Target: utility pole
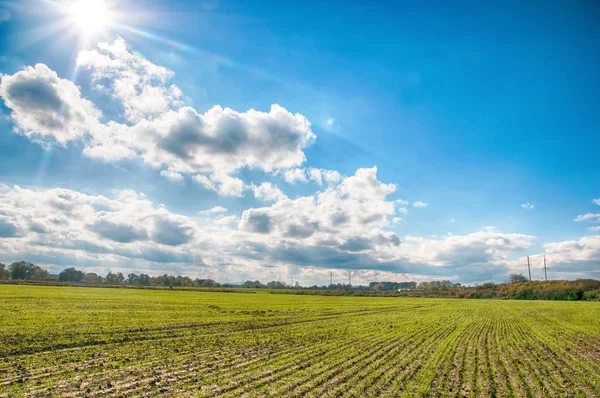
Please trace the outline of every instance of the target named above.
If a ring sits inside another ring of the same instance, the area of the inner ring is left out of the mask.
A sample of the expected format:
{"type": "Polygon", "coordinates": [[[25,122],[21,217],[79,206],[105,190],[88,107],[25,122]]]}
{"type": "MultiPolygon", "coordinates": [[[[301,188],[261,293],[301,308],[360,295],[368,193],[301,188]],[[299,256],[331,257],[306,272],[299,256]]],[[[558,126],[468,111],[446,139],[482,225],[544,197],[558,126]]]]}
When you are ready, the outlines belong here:
{"type": "Polygon", "coordinates": [[[330,271],[330,286],[332,286],[333,285],[332,280],[332,271],[330,271]]]}
{"type": "Polygon", "coordinates": [[[547,282],[547,268],[546,257],[544,254],[544,277],[547,282]]]}
{"type": "Polygon", "coordinates": [[[351,272],[349,269],[349,286],[351,286],[351,272]]]}
{"type": "Polygon", "coordinates": [[[529,275],[529,281],[531,281],[531,274],[530,263],[530,259],[528,255],[527,258],[528,271],[529,275]]]}

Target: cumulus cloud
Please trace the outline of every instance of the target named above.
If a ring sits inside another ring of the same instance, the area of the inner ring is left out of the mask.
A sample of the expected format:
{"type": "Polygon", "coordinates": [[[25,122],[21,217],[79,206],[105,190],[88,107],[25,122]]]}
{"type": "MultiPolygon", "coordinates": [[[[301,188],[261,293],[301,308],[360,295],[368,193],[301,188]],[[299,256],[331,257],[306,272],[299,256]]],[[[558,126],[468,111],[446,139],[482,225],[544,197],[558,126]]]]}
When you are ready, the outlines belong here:
{"type": "Polygon", "coordinates": [[[598,265],[600,262],[600,235],[583,237],[578,240],[569,240],[565,241],[548,243],[544,245],[549,267],[551,272],[575,275],[582,277],[589,277],[592,275],[597,278],[600,274],[600,269],[598,265]]]}
{"type": "Polygon", "coordinates": [[[181,90],[170,82],[174,75],[169,69],[156,65],[139,55],[131,52],[123,39],[119,38],[112,43],[100,43],[97,50],[83,50],[78,57],[78,65],[91,71],[95,86],[107,92],[124,108],[125,120],[98,121],[102,115],[93,103],[83,98],[78,87],[70,81],[60,78],[45,65],[39,64],[11,75],[2,76],[0,95],[9,109],[18,131],[33,139],[64,144],[79,139],[83,144],[83,152],[86,156],[112,161],[124,158],[138,158],[152,167],[164,169],[160,173],[167,178],[181,180],[185,173],[205,176],[196,178],[204,185],[223,195],[241,196],[244,184],[231,174],[242,168],[254,168],[267,172],[298,167],[307,159],[303,151],[315,138],[308,120],[302,115],[292,113],[276,103],[266,112],[251,109],[243,113],[217,105],[202,114],[183,103],[181,90]]]}
{"type": "Polygon", "coordinates": [[[323,183],[323,174],[320,169],[312,168],[311,168],[307,171],[309,179],[314,182],[318,185],[321,186],[323,183]]]}
{"type": "Polygon", "coordinates": [[[147,232],[143,229],[139,229],[132,225],[110,221],[106,219],[100,219],[88,228],[100,236],[117,242],[128,243],[135,241],[144,240],[148,238],[147,232]]]}
{"type": "Polygon", "coordinates": [[[6,106],[11,109],[11,116],[15,123],[17,131],[31,138],[46,142],[55,142],[63,146],[68,142],[82,137],[87,133],[92,133],[98,129],[101,112],[95,108],[93,103],[81,97],[80,89],[75,84],[68,80],[59,78],[56,73],[43,64],[37,64],[33,67],[28,67],[12,75],[2,75],[0,83],[0,94],[6,106]]]}
{"type": "Polygon", "coordinates": [[[245,186],[241,179],[227,175],[227,174],[220,173],[218,174],[212,174],[208,176],[201,174],[195,175],[193,179],[208,189],[214,191],[223,196],[231,196],[242,197],[245,186]]]}
{"type": "Polygon", "coordinates": [[[377,179],[377,167],[373,166],[372,168],[362,168],[357,170],[354,176],[346,177],[341,183],[339,188],[341,193],[345,194],[352,198],[361,199],[368,199],[381,200],[396,190],[396,186],[393,184],[387,184],[382,182],[377,179]]]}
{"type": "Polygon", "coordinates": [[[337,170],[332,170],[313,168],[309,168],[305,169],[301,168],[294,168],[285,171],[283,174],[284,180],[288,183],[293,184],[297,182],[304,183],[311,181],[321,187],[325,181],[329,185],[334,185],[340,182],[342,178],[341,174],[337,170]]]}
{"type": "Polygon", "coordinates": [[[154,217],[154,228],[152,237],[155,242],[170,246],[178,246],[188,242],[192,239],[194,232],[192,227],[186,224],[185,218],[172,215],[163,215],[154,217]]]}
{"type": "Polygon", "coordinates": [[[0,242],[4,258],[43,259],[47,263],[67,265],[88,264],[112,264],[124,270],[156,270],[162,272],[178,272],[193,275],[201,269],[204,275],[226,278],[233,273],[250,278],[268,279],[274,270],[281,274],[292,265],[309,277],[311,270],[339,268],[420,275],[424,278],[430,277],[480,281],[505,278],[510,266],[509,256],[529,248],[534,237],[490,230],[464,235],[450,235],[438,238],[399,236],[387,228],[397,216],[396,203],[382,195],[380,181],[372,182],[369,173],[359,170],[351,178],[363,178],[369,182],[361,185],[372,191],[358,197],[347,190],[344,180],[338,187],[330,187],[314,195],[294,199],[282,198],[265,207],[248,209],[239,218],[234,215],[222,216],[226,209],[218,206],[203,213],[215,216],[197,219],[171,212],[159,205],[155,205],[142,194],[129,190],[115,192],[112,196],[92,195],[64,189],[30,189],[0,186],[0,232],[3,238],[0,242]]]}
{"type": "Polygon", "coordinates": [[[387,193],[393,192],[394,188],[377,181],[376,168],[370,169],[359,169],[354,176],[348,177],[336,188],[331,187],[314,195],[292,199],[280,197],[276,203],[268,207],[245,210],[238,225],[240,230],[271,236],[273,243],[281,243],[281,238],[303,242],[308,245],[321,246],[338,246],[345,251],[358,251],[393,245],[399,245],[399,238],[393,233],[382,229],[388,225],[395,214],[394,202],[386,200],[387,193]]]}
{"type": "Polygon", "coordinates": [[[265,201],[277,201],[287,199],[287,197],[278,187],[274,185],[269,182],[264,182],[258,186],[252,185],[252,189],[255,197],[260,200],[265,201]]]}
{"type": "Polygon", "coordinates": [[[341,174],[338,172],[334,170],[323,170],[322,173],[325,179],[329,184],[333,184],[338,183],[341,179],[341,174]]]}
{"type": "Polygon", "coordinates": [[[426,203],[421,201],[417,201],[413,203],[413,207],[416,208],[423,208],[428,206],[428,203],[426,203]]]}
{"type": "Polygon", "coordinates": [[[182,91],[174,84],[168,85],[169,80],[173,78],[174,74],[171,70],[154,64],[141,56],[128,51],[126,41],[119,37],[112,43],[100,43],[97,50],[84,50],[79,53],[77,60],[77,65],[92,71],[93,80],[97,87],[106,90],[122,103],[127,120],[134,123],[163,114],[168,110],[182,105],[182,91]]]}
{"type": "Polygon", "coordinates": [[[299,168],[295,168],[295,169],[286,170],[284,174],[284,178],[286,182],[292,184],[296,182],[300,182],[304,183],[308,182],[308,180],[304,169],[299,168]]]}
{"type": "Polygon", "coordinates": [[[198,228],[196,224],[184,216],[173,214],[147,200],[144,195],[128,190],[116,192],[113,198],[97,195],[90,195],[65,189],[27,189],[19,187],[0,186],[0,214],[4,215],[0,222],[0,234],[4,237],[15,237],[14,250],[45,252],[50,251],[65,251],[77,258],[79,252],[109,254],[125,257],[140,258],[150,261],[168,261],[171,256],[174,262],[181,258],[181,253],[172,251],[168,246],[179,246],[190,242],[197,234],[198,228]]]}
{"type": "Polygon", "coordinates": [[[449,235],[439,238],[429,238],[409,236],[404,238],[403,243],[413,259],[439,266],[446,264],[462,265],[461,264],[481,265],[508,262],[509,254],[522,251],[530,247],[533,243],[534,237],[526,234],[511,234],[490,230],[485,230],[464,235],[449,235]]]}
{"type": "Polygon", "coordinates": [[[534,210],[535,209],[535,205],[528,202],[520,205],[524,209],[530,210],[534,210]]]}

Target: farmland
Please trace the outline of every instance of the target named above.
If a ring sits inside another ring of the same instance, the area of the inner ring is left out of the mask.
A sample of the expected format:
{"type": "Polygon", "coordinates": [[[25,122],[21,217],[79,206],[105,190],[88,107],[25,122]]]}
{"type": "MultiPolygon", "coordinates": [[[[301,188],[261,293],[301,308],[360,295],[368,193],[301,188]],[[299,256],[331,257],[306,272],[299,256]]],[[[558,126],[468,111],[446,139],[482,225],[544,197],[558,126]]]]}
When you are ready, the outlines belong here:
{"type": "Polygon", "coordinates": [[[344,396],[353,397],[374,396],[497,396],[518,397],[565,396],[600,397],[600,304],[591,302],[566,302],[303,296],[270,294],[266,290],[250,294],[213,292],[0,285],[0,396],[201,396],[205,397],[228,396],[344,396]]]}

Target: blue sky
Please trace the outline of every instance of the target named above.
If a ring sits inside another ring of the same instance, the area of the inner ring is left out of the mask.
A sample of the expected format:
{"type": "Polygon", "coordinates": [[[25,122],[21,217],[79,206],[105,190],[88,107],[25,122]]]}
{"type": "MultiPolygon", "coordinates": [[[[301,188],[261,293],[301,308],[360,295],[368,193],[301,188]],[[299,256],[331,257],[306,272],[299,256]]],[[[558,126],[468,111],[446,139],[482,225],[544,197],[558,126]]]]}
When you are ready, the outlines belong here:
{"type": "Polygon", "coordinates": [[[354,269],[357,281],[449,278],[468,283],[505,279],[509,272],[523,272],[524,257],[530,254],[537,264],[545,253],[557,278],[599,277],[600,241],[595,223],[600,222],[600,209],[593,200],[600,197],[600,128],[598,7],[592,3],[459,2],[450,7],[440,2],[360,4],[342,2],[108,1],[100,5],[106,24],[91,32],[75,1],[0,3],[0,71],[2,75],[0,137],[0,179],[7,204],[0,214],[0,260],[28,258],[56,270],[69,264],[103,273],[111,270],[183,273],[233,280],[294,276],[303,283],[318,283],[331,270],[354,269]],[[56,210],[51,199],[30,204],[18,195],[53,196],[57,189],[88,197],[72,205],[78,208],[91,201],[118,201],[124,191],[136,193],[138,199],[113,204],[110,211],[77,211],[81,219],[69,227],[77,237],[58,227],[34,232],[39,214],[56,210]],[[163,215],[187,239],[158,239],[163,215]],[[338,172],[339,180],[320,184],[309,177],[310,170],[338,172]],[[46,90],[51,90],[61,103],[56,118],[39,109],[53,110],[46,90]],[[125,218],[139,205],[149,211],[143,218],[125,218]],[[347,224],[331,223],[337,211],[347,214],[347,224]],[[257,128],[252,131],[226,123],[235,119],[257,128]],[[217,105],[228,110],[213,117],[205,113],[217,105]],[[181,120],[199,122],[190,134],[181,120]],[[217,206],[228,209],[223,213],[200,213],[217,206]],[[106,67],[101,58],[127,65],[106,67]],[[59,113],[87,115],[66,120],[59,113]],[[275,119],[272,104],[283,108],[275,119]],[[161,253],[161,261],[142,253],[161,253]],[[306,178],[292,181],[293,170],[306,178]],[[361,220],[356,211],[374,216],[361,220]],[[136,239],[121,239],[125,230],[136,239]],[[195,261],[180,257],[193,252],[195,261]],[[322,205],[326,194],[336,198],[322,205]]]}

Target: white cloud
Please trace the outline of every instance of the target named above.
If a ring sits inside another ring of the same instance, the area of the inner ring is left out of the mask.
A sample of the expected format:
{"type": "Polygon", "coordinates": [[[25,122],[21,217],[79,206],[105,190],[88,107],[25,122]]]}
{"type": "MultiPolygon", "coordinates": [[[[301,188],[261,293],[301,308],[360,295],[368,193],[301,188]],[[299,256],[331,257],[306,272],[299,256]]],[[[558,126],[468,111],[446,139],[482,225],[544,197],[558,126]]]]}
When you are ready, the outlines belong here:
{"type": "Polygon", "coordinates": [[[570,275],[580,273],[584,278],[586,273],[595,273],[596,279],[600,271],[598,264],[600,261],[600,235],[584,237],[578,240],[573,240],[548,243],[544,245],[546,256],[547,254],[548,265],[552,272],[572,273],[570,275]]]}
{"type": "Polygon", "coordinates": [[[155,117],[166,113],[168,110],[182,105],[182,91],[175,85],[167,85],[168,81],[174,76],[173,72],[166,68],[155,65],[141,56],[128,51],[126,41],[119,37],[112,43],[100,43],[97,50],[84,50],[79,53],[77,60],[77,65],[92,71],[94,81],[100,88],[104,88],[123,104],[127,120],[136,123],[143,119],[155,117]],[[105,88],[103,84],[109,85],[105,88]]]}
{"type": "Polygon", "coordinates": [[[535,205],[528,202],[527,203],[521,204],[521,207],[528,210],[533,210],[535,209],[535,205]]]}
{"type": "Polygon", "coordinates": [[[231,196],[242,197],[245,186],[241,179],[227,175],[227,174],[220,173],[218,174],[212,174],[207,176],[202,174],[195,175],[194,180],[202,185],[206,188],[215,192],[222,196],[231,196]]]}
{"type": "Polygon", "coordinates": [[[180,181],[184,178],[182,174],[169,170],[163,170],[159,173],[163,176],[174,181],[180,181]]]}
{"type": "Polygon", "coordinates": [[[242,180],[236,177],[232,177],[226,174],[217,174],[213,176],[214,180],[219,182],[219,187],[218,191],[220,195],[231,196],[242,197],[244,188],[245,188],[244,183],[242,180]]]}
{"type": "Polygon", "coordinates": [[[239,196],[243,185],[235,177],[227,178],[241,168],[254,168],[268,172],[300,166],[306,159],[303,149],[315,139],[308,120],[300,114],[293,114],[277,104],[272,105],[268,112],[250,110],[242,113],[216,105],[201,115],[191,107],[183,106],[181,92],[176,86],[167,84],[173,76],[172,71],[154,64],[142,57],[129,51],[124,40],[119,38],[112,43],[101,43],[98,50],[81,51],[77,64],[90,70],[96,84],[109,92],[124,107],[127,124],[116,120],[100,123],[101,112],[89,101],[82,98],[78,87],[70,81],[60,78],[45,65],[39,64],[9,76],[2,76],[0,93],[19,131],[30,138],[51,142],[55,141],[62,145],[74,140],[82,141],[84,155],[110,161],[126,158],[138,158],[152,167],[165,169],[163,174],[169,178],[181,174],[204,174],[219,193],[239,196]]]}
{"type": "MultiPolygon", "coordinates": [[[[123,270],[151,270],[192,275],[202,272],[217,278],[229,279],[232,275],[267,280],[272,272],[280,273],[292,266],[309,275],[316,269],[360,269],[364,272],[385,272],[480,281],[505,278],[509,268],[508,255],[529,248],[533,238],[527,235],[507,234],[495,231],[483,231],[465,235],[450,235],[442,238],[400,237],[386,228],[398,219],[394,202],[373,193],[360,198],[346,194],[341,187],[329,188],[312,196],[280,200],[267,207],[246,210],[239,220],[235,215],[223,216],[224,208],[216,207],[203,213],[215,213],[216,217],[195,219],[174,213],[154,204],[143,195],[132,191],[118,191],[111,197],[92,195],[64,189],[30,189],[0,186],[0,245],[4,258],[18,258],[65,266],[95,264],[99,267],[113,266],[123,270]],[[261,267],[268,262],[273,268],[261,267]]],[[[377,192],[379,183],[369,185],[377,192]]],[[[304,283],[314,282],[307,278],[304,283]]]]}
{"type": "Polygon", "coordinates": [[[326,120],[326,124],[329,126],[333,126],[334,122],[335,124],[335,119],[333,118],[329,118],[326,120]]]}
{"type": "Polygon", "coordinates": [[[228,209],[224,207],[220,206],[216,206],[210,209],[211,214],[212,213],[223,213],[228,211],[228,209]]]}
{"type": "Polygon", "coordinates": [[[588,213],[583,215],[579,215],[572,221],[579,222],[584,222],[586,221],[594,223],[600,223],[600,213],[588,213]]]}
{"type": "Polygon", "coordinates": [[[600,226],[592,226],[588,228],[589,231],[596,232],[600,232],[600,226]]]}
{"type": "Polygon", "coordinates": [[[302,241],[308,245],[324,245],[331,248],[336,247],[354,252],[374,249],[383,245],[397,245],[401,242],[394,233],[382,230],[396,214],[394,202],[385,200],[387,194],[393,192],[394,188],[377,180],[375,168],[370,169],[359,169],[354,176],[348,177],[336,188],[331,187],[312,196],[307,196],[294,199],[281,199],[269,207],[245,210],[238,227],[242,230],[270,237],[273,244],[279,244],[282,238],[297,241],[302,241]]]}
{"type": "Polygon", "coordinates": [[[417,201],[413,203],[413,207],[416,208],[423,208],[428,206],[428,203],[426,203],[421,201],[417,201]]]}
{"type": "Polygon", "coordinates": [[[323,174],[326,181],[330,184],[334,184],[338,183],[341,179],[341,174],[338,172],[334,170],[326,170],[322,171],[322,175],[323,174]]]}
{"type": "Polygon", "coordinates": [[[449,235],[437,239],[410,236],[403,239],[404,248],[408,248],[407,252],[412,260],[439,266],[450,264],[458,266],[493,265],[491,264],[503,265],[507,264],[509,254],[522,251],[532,246],[534,236],[522,234],[509,234],[490,230],[476,232],[464,235],[449,235]]]}
{"type": "Polygon", "coordinates": [[[292,184],[298,181],[304,183],[308,182],[304,169],[296,168],[294,169],[286,170],[284,174],[284,180],[289,183],[292,184]]]}
{"type": "Polygon", "coordinates": [[[82,98],[79,88],[69,80],[59,78],[56,73],[43,64],[36,64],[12,75],[2,75],[0,83],[0,95],[3,99],[6,106],[11,109],[11,116],[15,123],[18,131],[30,138],[45,142],[55,142],[63,146],[70,141],[81,138],[87,133],[93,133],[98,130],[100,125],[98,119],[101,115],[92,102],[82,98]]]}
{"type": "Polygon", "coordinates": [[[308,174],[310,180],[314,182],[318,185],[321,186],[323,183],[323,174],[321,170],[315,168],[311,168],[307,170],[308,174]]]}
{"type": "MultiPolygon", "coordinates": [[[[305,170],[307,176],[309,180],[315,182],[318,186],[322,186],[324,181],[328,184],[331,185],[337,184],[342,178],[341,174],[337,170],[332,170],[312,168],[309,168],[305,170]]],[[[297,176],[301,179],[301,175],[297,176]]],[[[307,181],[301,180],[305,183],[307,181]]]]}
{"type": "Polygon", "coordinates": [[[35,247],[37,251],[41,247],[74,251],[82,250],[97,253],[117,253],[131,257],[144,257],[142,253],[152,247],[167,246],[178,246],[189,243],[197,233],[198,227],[186,217],[171,213],[162,207],[153,205],[144,195],[128,190],[116,192],[113,198],[97,195],[89,195],[65,189],[41,189],[35,190],[18,187],[0,186],[0,214],[4,214],[12,224],[17,225],[20,230],[20,242],[35,247]]]}
{"type": "Polygon", "coordinates": [[[596,199],[593,199],[592,202],[593,203],[600,206],[600,198],[596,199]]]}
{"type": "Polygon", "coordinates": [[[254,185],[251,186],[255,197],[260,200],[265,201],[279,201],[288,198],[278,187],[274,185],[269,182],[264,182],[258,186],[254,185]]]}
{"type": "Polygon", "coordinates": [[[383,199],[391,193],[395,192],[396,188],[395,184],[387,184],[383,183],[377,179],[377,167],[373,166],[372,168],[361,168],[357,170],[354,176],[346,177],[341,183],[339,188],[342,193],[346,194],[350,197],[358,199],[383,199]]]}

